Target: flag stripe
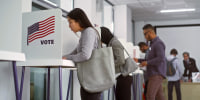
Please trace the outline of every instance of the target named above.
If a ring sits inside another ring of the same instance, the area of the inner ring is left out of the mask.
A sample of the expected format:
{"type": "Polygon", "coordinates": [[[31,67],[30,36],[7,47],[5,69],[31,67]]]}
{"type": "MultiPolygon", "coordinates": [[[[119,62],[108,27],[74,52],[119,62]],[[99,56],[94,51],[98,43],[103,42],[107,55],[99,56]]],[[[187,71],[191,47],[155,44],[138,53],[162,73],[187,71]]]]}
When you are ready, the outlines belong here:
{"type": "Polygon", "coordinates": [[[44,30],[50,27],[54,26],[54,23],[51,24],[47,26],[41,27],[40,26],[39,30],[44,30]]]}
{"type": "Polygon", "coordinates": [[[55,32],[55,16],[52,16],[42,21],[35,23],[32,25],[28,27],[28,38],[27,36],[28,40],[27,39],[28,43],[30,43],[35,40],[41,38],[45,37],[46,36],[55,32]]]}
{"type": "Polygon", "coordinates": [[[54,31],[52,31],[48,33],[41,36],[36,37],[33,39],[29,41],[29,43],[39,38],[42,38],[50,34],[54,33],[54,31]]]}
{"type": "Polygon", "coordinates": [[[51,20],[45,23],[40,23],[39,21],[39,26],[45,26],[50,23],[54,23],[55,21],[56,20],[51,20]]]}
{"type": "Polygon", "coordinates": [[[39,31],[29,36],[29,38],[35,37],[37,34],[42,34],[49,31],[50,30],[54,30],[54,26],[52,26],[47,29],[43,31],[39,31]]]}
{"type": "Polygon", "coordinates": [[[52,30],[45,33],[46,34],[41,34],[34,37],[30,39],[30,41],[34,40],[39,37],[49,33],[49,32],[53,32],[55,30],[52,30]]]}
{"type": "Polygon", "coordinates": [[[55,17],[56,16],[52,16],[42,21],[40,21],[40,23],[44,23],[50,19],[55,17]]]}
{"type": "Polygon", "coordinates": [[[29,41],[29,43],[39,38],[42,38],[46,36],[55,32],[56,31],[50,31],[49,33],[41,35],[40,36],[33,39],[29,41]]]}
{"type": "Polygon", "coordinates": [[[48,30],[44,32],[38,33],[33,36],[30,36],[29,39],[31,39],[35,37],[36,36],[44,34],[50,31],[54,30],[55,29],[52,29],[48,30]]]}

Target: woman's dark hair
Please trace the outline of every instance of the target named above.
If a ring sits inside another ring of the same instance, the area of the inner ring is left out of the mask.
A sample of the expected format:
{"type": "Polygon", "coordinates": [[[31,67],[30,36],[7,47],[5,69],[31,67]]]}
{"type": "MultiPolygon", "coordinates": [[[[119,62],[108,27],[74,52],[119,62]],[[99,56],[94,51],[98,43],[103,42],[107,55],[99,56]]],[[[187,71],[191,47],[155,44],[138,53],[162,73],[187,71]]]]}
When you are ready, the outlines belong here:
{"type": "Polygon", "coordinates": [[[178,52],[176,49],[172,49],[170,52],[170,54],[176,54],[177,56],[178,52]]]}
{"type": "Polygon", "coordinates": [[[68,13],[67,17],[68,17],[75,20],[75,21],[79,23],[80,27],[84,28],[84,29],[89,27],[93,27],[87,16],[83,10],[79,8],[76,8],[74,9],[68,13]]]}
{"type": "Polygon", "coordinates": [[[110,41],[114,36],[110,31],[108,28],[104,27],[100,27],[101,29],[101,41],[107,45],[107,47],[110,41]]]}

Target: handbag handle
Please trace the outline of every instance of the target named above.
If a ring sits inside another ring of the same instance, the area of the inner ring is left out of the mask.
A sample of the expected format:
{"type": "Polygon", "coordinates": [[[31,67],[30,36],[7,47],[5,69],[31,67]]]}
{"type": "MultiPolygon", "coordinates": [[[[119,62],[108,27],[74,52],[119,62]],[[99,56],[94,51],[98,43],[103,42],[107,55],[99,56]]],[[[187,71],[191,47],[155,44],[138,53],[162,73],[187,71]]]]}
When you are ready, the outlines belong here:
{"type": "Polygon", "coordinates": [[[101,42],[101,38],[99,32],[94,28],[93,28],[96,32],[99,38],[99,41],[98,48],[102,48],[103,47],[101,42]],[[100,46],[102,47],[99,47],[100,46]]]}
{"type": "Polygon", "coordinates": [[[125,51],[129,57],[130,57],[130,56],[127,50],[124,48],[125,51]]]}

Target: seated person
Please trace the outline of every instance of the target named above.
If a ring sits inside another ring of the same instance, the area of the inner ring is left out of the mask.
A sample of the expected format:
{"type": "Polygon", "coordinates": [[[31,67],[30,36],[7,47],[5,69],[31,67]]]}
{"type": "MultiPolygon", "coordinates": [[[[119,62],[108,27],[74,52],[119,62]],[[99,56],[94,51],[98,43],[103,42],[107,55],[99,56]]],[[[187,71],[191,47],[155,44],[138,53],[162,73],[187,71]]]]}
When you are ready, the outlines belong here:
{"type": "Polygon", "coordinates": [[[183,63],[185,68],[183,76],[186,77],[188,77],[188,81],[191,82],[192,74],[192,72],[199,72],[199,70],[197,68],[195,60],[192,58],[191,59],[188,52],[184,52],[183,55],[184,58],[183,63]]]}

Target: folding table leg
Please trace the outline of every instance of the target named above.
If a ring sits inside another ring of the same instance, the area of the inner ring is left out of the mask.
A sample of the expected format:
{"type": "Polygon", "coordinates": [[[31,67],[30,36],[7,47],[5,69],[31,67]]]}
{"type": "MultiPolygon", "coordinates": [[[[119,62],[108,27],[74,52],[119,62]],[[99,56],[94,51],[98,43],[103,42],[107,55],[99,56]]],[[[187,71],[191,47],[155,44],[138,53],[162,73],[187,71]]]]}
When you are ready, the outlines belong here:
{"type": "Polygon", "coordinates": [[[20,100],[19,88],[18,83],[18,78],[16,65],[16,61],[14,61],[12,62],[13,68],[13,72],[14,80],[15,88],[16,100],[20,100]]]}
{"type": "Polygon", "coordinates": [[[62,100],[62,68],[63,67],[59,66],[59,88],[60,96],[60,100],[62,100]]]}
{"type": "Polygon", "coordinates": [[[20,90],[20,100],[22,100],[23,87],[24,79],[25,70],[25,66],[23,66],[22,69],[21,81],[20,90]]]}
{"type": "Polygon", "coordinates": [[[70,71],[69,79],[68,83],[68,87],[66,100],[68,100],[70,91],[71,83],[72,79],[72,75],[73,73],[71,69],[70,71]]]}
{"type": "Polygon", "coordinates": [[[50,67],[48,67],[48,76],[47,89],[47,100],[50,100],[50,67]]]}

